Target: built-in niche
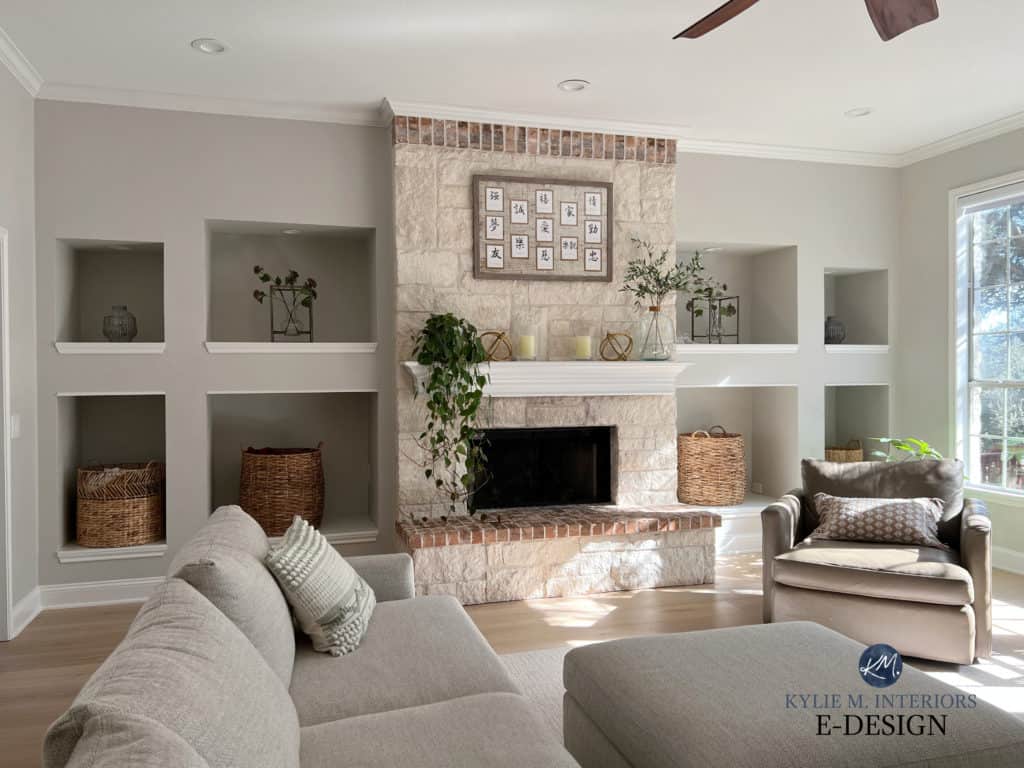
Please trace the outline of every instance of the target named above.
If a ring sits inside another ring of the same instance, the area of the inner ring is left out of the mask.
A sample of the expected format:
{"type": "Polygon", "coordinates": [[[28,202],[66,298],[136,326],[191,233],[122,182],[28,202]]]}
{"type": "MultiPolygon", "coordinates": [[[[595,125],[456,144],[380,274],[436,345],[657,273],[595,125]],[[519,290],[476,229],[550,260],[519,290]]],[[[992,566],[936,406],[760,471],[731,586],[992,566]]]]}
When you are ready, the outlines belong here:
{"type": "Polygon", "coordinates": [[[842,323],[845,331],[845,338],[841,345],[888,345],[888,317],[889,307],[887,270],[826,269],[824,281],[825,299],[825,321],[831,316],[842,323]]]}
{"type": "Polygon", "coordinates": [[[885,385],[845,385],[841,386],[826,386],[825,391],[825,437],[826,447],[844,447],[855,441],[862,446],[865,460],[871,459],[871,453],[876,450],[884,450],[885,446],[872,439],[889,435],[889,387],[885,385]]]}
{"type": "MultiPolygon", "coordinates": [[[[797,248],[774,245],[740,244],[701,242],[684,242],[677,245],[677,261],[687,263],[698,249],[702,253],[704,264],[710,276],[726,286],[725,295],[739,297],[737,318],[723,318],[723,325],[728,333],[738,330],[740,344],[796,344],[798,340],[797,248]]],[[[707,315],[693,319],[684,299],[677,301],[677,337],[689,336],[699,343],[706,343],[706,339],[696,338],[707,333],[707,315]]],[[[736,343],[737,339],[727,336],[722,343],[736,343]]]]}
{"type": "MultiPolygon", "coordinates": [[[[141,395],[79,395],[57,396],[59,481],[62,492],[63,541],[65,546],[74,545],[76,536],[77,472],[78,467],[132,463],[165,462],[165,397],[161,394],[141,395]]],[[[164,509],[166,515],[167,501],[165,488],[164,509]]]]}
{"type": "Polygon", "coordinates": [[[377,454],[375,433],[377,398],[373,393],[271,393],[267,394],[212,394],[208,396],[209,423],[211,432],[211,508],[238,503],[242,451],[247,448],[273,447],[278,448],[314,447],[322,443],[322,458],[325,480],[325,506],[321,529],[326,535],[377,531],[373,506],[374,458],[377,454]]]}
{"type": "Polygon", "coordinates": [[[112,314],[112,307],[123,306],[135,317],[137,333],[132,342],[164,342],[164,283],[163,270],[164,248],[162,243],[67,239],[59,242],[55,274],[57,333],[57,342],[107,342],[104,332],[104,317],[112,314]]]}
{"type": "MultiPolygon", "coordinates": [[[[374,229],[245,222],[212,221],[207,223],[209,255],[209,281],[208,342],[271,342],[271,318],[268,298],[261,305],[253,297],[254,290],[262,289],[269,293],[267,285],[261,284],[254,273],[254,266],[259,265],[272,275],[286,276],[290,269],[298,272],[300,283],[311,277],[316,280],[317,297],[313,305],[313,341],[329,343],[375,341],[373,268],[374,229]]],[[[289,337],[278,336],[276,342],[309,342],[308,336],[289,337]]]]}

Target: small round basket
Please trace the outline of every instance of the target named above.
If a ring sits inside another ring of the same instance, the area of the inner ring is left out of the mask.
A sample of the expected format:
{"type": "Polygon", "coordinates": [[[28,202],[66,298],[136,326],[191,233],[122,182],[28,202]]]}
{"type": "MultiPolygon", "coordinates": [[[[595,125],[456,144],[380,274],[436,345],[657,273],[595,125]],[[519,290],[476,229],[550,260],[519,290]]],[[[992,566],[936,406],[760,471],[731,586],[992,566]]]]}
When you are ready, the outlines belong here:
{"type": "Polygon", "coordinates": [[[728,433],[722,426],[715,426],[710,429],[680,434],[678,438],[678,498],[681,503],[714,506],[734,505],[742,502],[746,492],[746,470],[744,440],[739,433],[728,433]]]}
{"type": "Polygon", "coordinates": [[[843,463],[860,462],[864,460],[864,454],[861,442],[855,439],[849,442],[846,447],[827,447],[825,451],[825,460],[831,462],[843,463]]]}
{"type": "Polygon", "coordinates": [[[315,448],[248,448],[242,452],[239,505],[262,526],[268,536],[281,536],[291,524],[295,516],[301,517],[315,527],[320,527],[324,508],[324,477],[322,465],[322,443],[315,448]]]}
{"type": "Polygon", "coordinates": [[[151,543],[164,538],[164,464],[155,462],[145,464],[101,465],[79,468],[77,472],[76,542],[85,547],[125,547],[151,543]]]}

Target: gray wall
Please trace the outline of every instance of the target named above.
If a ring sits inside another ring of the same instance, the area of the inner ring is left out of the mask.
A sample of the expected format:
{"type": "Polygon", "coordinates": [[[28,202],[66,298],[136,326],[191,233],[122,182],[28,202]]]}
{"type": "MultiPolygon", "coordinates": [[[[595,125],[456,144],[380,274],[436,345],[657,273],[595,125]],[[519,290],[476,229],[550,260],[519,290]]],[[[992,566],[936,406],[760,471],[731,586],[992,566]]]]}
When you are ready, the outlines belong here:
{"type": "Polygon", "coordinates": [[[12,442],[11,510],[12,550],[12,588],[15,602],[29,594],[37,583],[37,426],[35,296],[36,275],[35,256],[34,115],[33,100],[4,67],[0,67],[0,225],[9,231],[10,358],[12,411],[20,420],[20,437],[12,442]]]}
{"type": "Polygon", "coordinates": [[[868,438],[885,436],[890,424],[889,401],[889,386],[849,387],[828,387],[826,394],[826,412],[827,416],[826,435],[827,446],[844,447],[853,440],[860,440],[866,458],[871,458],[871,451],[884,450],[884,445],[868,438]]]}
{"type": "MultiPolygon", "coordinates": [[[[902,171],[902,252],[893,290],[900,297],[896,310],[899,333],[895,336],[897,352],[895,422],[898,433],[926,439],[948,453],[953,449],[954,425],[951,416],[949,282],[952,266],[948,243],[950,218],[948,194],[952,189],[1024,169],[1024,129],[910,166],[902,171]]],[[[990,501],[995,545],[1024,553],[1024,521],[1019,507],[990,501]]]]}
{"type": "MultiPolygon", "coordinates": [[[[393,402],[393,245],[389,131],[382,129],[42,101],[36,107],[39,312],[37,353],[40,396],[40,464],[39,584],[153,576],[165,572],[169,557],[201,526],[212,510],[209,392],[366,391],[378,389],[383,402],[393,402]],[[381,343],[377,357],[322,356],[210,355],[202,344],[208,337],[208,221],[282,222],[331,227],[374,229],[374,335],[381,343]],[[63,537],[59,475],[63,450],[58,439],[58,393],[108,393],[112,392],[165,394],[166,422],[168,557],[59,565],[55,556],[63,537]],[[59,355],[52,346],[58,330],[54,303],[62,238],[164,243],[165,354],[136,356],[59,355]]],[[[360,550],[393,548],[394,410],[380,407],[376,412],[375,509],[381,510],[379,541],[360,550]]]]}

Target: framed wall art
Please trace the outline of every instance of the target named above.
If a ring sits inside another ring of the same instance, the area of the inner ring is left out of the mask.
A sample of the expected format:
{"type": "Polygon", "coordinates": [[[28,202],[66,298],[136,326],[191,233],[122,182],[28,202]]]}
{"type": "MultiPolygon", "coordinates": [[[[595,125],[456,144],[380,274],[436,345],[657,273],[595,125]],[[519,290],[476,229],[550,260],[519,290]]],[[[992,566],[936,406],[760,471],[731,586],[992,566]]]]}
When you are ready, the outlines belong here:
{"type": "Polygon", "coordinates": [[[484,279],[612,281],[612,183],[604,182],[539,178],[475,175],[473,179],[474,257],[474,277],[484,279]]]}

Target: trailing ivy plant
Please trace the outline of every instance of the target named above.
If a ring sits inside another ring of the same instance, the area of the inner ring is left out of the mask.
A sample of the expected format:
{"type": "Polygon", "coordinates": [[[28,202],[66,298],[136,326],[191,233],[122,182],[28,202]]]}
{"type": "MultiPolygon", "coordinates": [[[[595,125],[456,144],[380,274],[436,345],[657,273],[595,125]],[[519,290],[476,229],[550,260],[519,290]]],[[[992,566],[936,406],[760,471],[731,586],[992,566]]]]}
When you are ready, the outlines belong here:
{"type": "Polygon", "coordinates": [[[449,313],[430,315],[422,330],[415,335],[413,355],[416,361],[428,369],[423,387],[428,415],[425,429],[419,434],[417,442],[425,457],[422,463],[424,473],[444,499],[451,514],[463,502],[470,514],[474,513],[473,492],[487,480],[484,447],[476,429],[476,419],[488,378],[479,367],[487,359],[475,327],[467,321],[449,313]]]}
{"type": "Polygon", "coordinates": [[[924,440],[910,437],[905,438],[883,437],[868,438],[889,446],[889,450],[885,451],[879,450],[873,451],[871,455],[876,458],[888,462],[928,459],[943,459],[943,455],[924,440]]]}

